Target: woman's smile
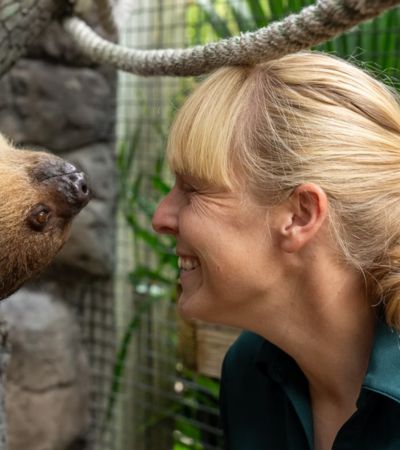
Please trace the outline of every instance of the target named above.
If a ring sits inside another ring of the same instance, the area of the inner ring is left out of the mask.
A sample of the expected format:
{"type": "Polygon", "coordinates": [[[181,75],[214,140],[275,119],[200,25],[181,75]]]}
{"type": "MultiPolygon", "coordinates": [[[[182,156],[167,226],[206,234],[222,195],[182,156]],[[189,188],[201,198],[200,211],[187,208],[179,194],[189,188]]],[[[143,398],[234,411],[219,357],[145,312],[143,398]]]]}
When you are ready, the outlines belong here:
{"type": "Polygon", "coordinates": [[[233,315],[236,324],[243,314],[243,309],[252,310],[249,303],[256,302],[270,289],[275,277],[271,275],[271,261],[276,262],[272,250],[267,208],[256,203],[244,185],[237,186],[233,191],[212,189],[204,183],[198,192],[188,188],[189,183],[186,177],[177,176],[177,181],[170,193],[162,200],[153,218],[153,227],[158,232],[175,236],[177,240],[176,251],[180,273],[180,282],[182,289],[179,301],[179,312],[186,318],[213,321],[226,320],[230,325],[233,315]],[[249,257],[255,264],[257,270],[248,266],[249,257]]]}
{"type": "Polygon", "coordinates": [[[186,256],[178,256],[178,266],[180,275],[179,277],[182,289],[185,290],[188,286],[193,275],[195,275],[199,270],[200,265],[199,261],[196,257],[190,256],[184,255],[186,256]]]}
{"type": "Polygon", "coordinates": [[[195,269],[200,265],[198,259],[194,257],[190,256],[178,256],[178,266],[181,272],[182,271],[191,271],[195,269]]]}

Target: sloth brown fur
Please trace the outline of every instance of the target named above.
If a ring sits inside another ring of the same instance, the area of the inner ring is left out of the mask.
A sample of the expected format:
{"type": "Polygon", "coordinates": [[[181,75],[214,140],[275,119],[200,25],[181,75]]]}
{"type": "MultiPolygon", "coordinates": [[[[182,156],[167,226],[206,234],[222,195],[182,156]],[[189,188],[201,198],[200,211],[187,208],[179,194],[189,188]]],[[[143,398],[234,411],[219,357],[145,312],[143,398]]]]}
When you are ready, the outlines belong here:
{"type": "Polygon", "coordinates": [[[67,240],[72,219],[89,200],[89,193],[84,175],[73,166],[55,156],[42,152],[15,149],[5,138],[0,135],[0,299],[7,297],[26,281],[39,273],[52,259],[67,240]]]}

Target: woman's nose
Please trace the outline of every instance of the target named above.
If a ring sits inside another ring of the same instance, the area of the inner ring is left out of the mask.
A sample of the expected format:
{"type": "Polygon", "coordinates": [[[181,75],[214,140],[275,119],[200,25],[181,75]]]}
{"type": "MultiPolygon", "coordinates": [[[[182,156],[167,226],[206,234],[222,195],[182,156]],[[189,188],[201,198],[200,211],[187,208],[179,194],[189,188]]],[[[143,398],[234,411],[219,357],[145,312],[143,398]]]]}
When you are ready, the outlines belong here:
{"type": "Polygon", "coordinates": [[[177,234],[178,230],[178,212],[177,205],[174,205],[173,199],[173,195],[172,190],[159,204],[153,216],[152,222],[152,226],[155,231],[160,234],[166,234],[173,235],[177,234]]]}

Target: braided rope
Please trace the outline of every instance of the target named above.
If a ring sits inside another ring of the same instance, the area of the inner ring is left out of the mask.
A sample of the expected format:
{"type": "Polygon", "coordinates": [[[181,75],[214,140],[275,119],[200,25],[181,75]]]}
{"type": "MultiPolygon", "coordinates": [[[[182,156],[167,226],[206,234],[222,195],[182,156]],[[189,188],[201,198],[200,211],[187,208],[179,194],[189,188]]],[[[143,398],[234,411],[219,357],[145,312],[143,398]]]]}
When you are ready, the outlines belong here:
{"type": "Polygon", "coordinates": [[[97,63],[110,64],[118,69],[140,75],[190,76],[203,74],[222,66],[251,64],[272,59],[316,45],[336,36],[358,24],[374,17],[398,4],[400,0],[317,0],[316,4],[304,8],[300,13],[290,15],[281,21],[273,23],[254,32],[249,32],[227,39],[205,45],[184,49],[136,50],[108,42],[97,35],[83,22],[75,17],[64,20],[64,26],[82,52],[97,63]]]}

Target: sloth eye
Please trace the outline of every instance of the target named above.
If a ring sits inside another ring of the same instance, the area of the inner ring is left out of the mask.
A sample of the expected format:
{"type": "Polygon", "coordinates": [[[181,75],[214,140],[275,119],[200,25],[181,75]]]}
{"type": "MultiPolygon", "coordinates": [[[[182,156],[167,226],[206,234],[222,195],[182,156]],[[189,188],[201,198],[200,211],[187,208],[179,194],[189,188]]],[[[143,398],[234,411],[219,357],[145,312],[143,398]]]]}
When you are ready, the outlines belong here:
{"type": "Polygon", "coordinates": [[[38,231],[43,231],[49,221],[51,214],[50,208],[45,205],[39,204],[34,207],[30,212],[28,216],[28,224],[33,230],[38,231]]]}
{"type": "Polygon", "coordinates": [[[45,211],[42,211],[38,213],[36,217],[36,221],[40,224],[44,224],[47,223],[49,217],[49,213],[45,211]]]}

